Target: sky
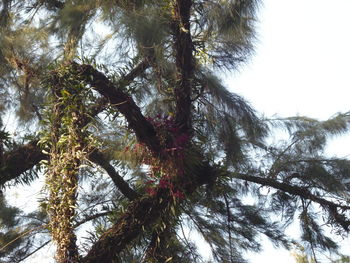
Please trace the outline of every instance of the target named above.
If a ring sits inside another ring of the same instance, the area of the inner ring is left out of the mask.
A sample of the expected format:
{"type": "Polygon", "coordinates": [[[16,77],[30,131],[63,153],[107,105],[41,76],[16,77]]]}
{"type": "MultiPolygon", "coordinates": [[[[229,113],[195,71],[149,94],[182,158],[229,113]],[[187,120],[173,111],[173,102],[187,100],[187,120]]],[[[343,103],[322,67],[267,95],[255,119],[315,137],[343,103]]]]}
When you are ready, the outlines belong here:
{"type": "MultiPolygon", "coordinates": [[[[350,111],[350,0],[264,0],[258,16],[259,21],[257,30],[258,36],[255,55],[248,62],[235,73],[225,74],[223,78],[230,90],[243,96],[259,112],[268,117],[276,115],[281,117],[294,116],[307,116],[318,119],[326,119],[337,113],[350,111]]],[[[265,242],[266,250],[262,253],[249,255],[251,262],[288,263],[295,262],[288,251],[274,249],[271,245],[265,242]]],[[[334,139],[328,149],[330,155],[346,156],[350,154],[350,136],[334,139]]],[[[350,238],[343,241],[344,246],[350,246],[350,238]]]]}
{"type": "Polygon", "coordinates": [[[313,117],[326,118],[337,112],[349,110],[347,92],[350,82],[349,66],[350,62],[350,36],[349,32],[350,20],[350,0],[335,0],[331,1],[321,0],[265,0],[259,12],[258,37],[256,53],[247,65],[243,67],[236,73],[227,76],[226,81],[232,91],[242,94],[259,110],[271,115],[276,113],[283,116],[289,116],[297,113],[301,115],[305,114],[313,117]]]}

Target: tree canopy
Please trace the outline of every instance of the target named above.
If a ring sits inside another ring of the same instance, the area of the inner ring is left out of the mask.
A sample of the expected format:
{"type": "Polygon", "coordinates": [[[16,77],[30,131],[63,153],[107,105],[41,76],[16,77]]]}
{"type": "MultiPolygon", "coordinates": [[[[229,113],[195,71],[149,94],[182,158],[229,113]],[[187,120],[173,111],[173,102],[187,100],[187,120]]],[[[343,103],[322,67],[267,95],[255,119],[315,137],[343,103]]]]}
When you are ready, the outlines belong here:
{"type": "Polygon", "coordinates": [[[220,80],[220,72],[235,70],[253,54],[257,13],[260,4],[258,0],[220,0],[216,1],[186,0],[75,0],[31,0],[27,1],[1,0],[0,8],[0,262],[23,262],[52,242],[55,246],[55,260],[60,263],[129,262],[208,262],[199,252],[190,232],[198,233],[211,248],[212,262],[245,262],[246,251],[261,251],[261,235],[268,237],[275,245],[289,248],[297,244],[305,249],[298,259],[317,262],[318,255],[323,252],[338,254],[338,245],[333,236],[348,236],[350,222],[350,162],[347,158],[329,157],[325,151],[328,139],[349,131],[350,113],[341,113],[325,121],[299,116],[295,117],[267,119],[257,113],[245,99],[227,89],[220,80]],[[44,180],[40,196],[33,196],[33,210],[29,214],[9,204],[7,193],[21,185],[27,185],[29,190],[44,180]],[[301,237],[296,241],[285,234],[286,228],[294,222],[300,223],[301,237]],[[6,118],[17,125],[17,132],[13,135],[6,118]]]}

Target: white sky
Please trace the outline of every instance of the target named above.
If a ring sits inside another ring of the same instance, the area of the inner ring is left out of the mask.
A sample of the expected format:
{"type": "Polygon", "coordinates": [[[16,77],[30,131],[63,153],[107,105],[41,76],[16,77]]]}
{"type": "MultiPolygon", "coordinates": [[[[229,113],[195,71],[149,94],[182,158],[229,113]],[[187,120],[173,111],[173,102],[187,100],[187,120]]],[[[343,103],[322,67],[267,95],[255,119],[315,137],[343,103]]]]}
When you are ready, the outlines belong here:
{"type": "MultiPolygon", "coordinates": [[[[306,115],[313,118],[326,119],[338,112],[346,112],[350,110],[350,0],[263,0],[264,4],[260,11],[258,32],[259,36],[255,55],[247,65],[241,68],[240,72],[225,77],[226,82],[230,89],[246,98],[260,112],[269,117],[275,114],[283,117],[299,115],[306,115]]],[[[265,252],[250,257],[251,262],[287,263],[294,262],[288,251],[276,250],[267,244],[265,252]]],[[[349,155],[350,136],[335,141],[329,146],[330,153],[342,156],[349,155]]],[[[349,247],[350,243],[349,238],[342,242],[349,247]]]]}
{"type": "Polygon", "coordinates": [[[227,81],[232,90],[245,96],[259,110],[269,115],[277,113],[283,116],[289,116],[297,113],[309,115],[315,117],[326,118],[339,111],[346,111],[350,109],[346,92],[349,88],[350,80],[349,70],[350,66],[350,12],[350,0],[344,0],[264,0],[264,5],[260,11],[259,38],[255,55],[247,66],[243,67],[240,72],[228,78],[227,81]]]}

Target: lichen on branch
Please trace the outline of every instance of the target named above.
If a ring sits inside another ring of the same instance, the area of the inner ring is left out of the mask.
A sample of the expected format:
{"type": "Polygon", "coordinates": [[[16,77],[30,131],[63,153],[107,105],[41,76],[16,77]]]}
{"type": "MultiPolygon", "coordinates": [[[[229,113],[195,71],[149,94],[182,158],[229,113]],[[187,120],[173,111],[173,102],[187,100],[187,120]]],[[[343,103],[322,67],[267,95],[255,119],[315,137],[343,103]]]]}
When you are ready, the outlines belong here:
{"type": "Polygon", "coordinates": [[[78,178],[79,167],[85,159],[91,145],[91,137],[87,130],[87,126],[89,117],[85,105],[85,101],[89,91],[84,83],[75,79],[76,73],[69,67],[61,64],[56,70],[52,71],[46,81],[49,89],[51,92],[50,98],[52,106],[47,110],[48,118],[48,129],[50,133],[41,142],[46,149],[49,159],[46,175],[46,183],[49,193],[48,203],[47,207],[50,218],[50,222],[49,227],[53,238],[57,246],[56,259],[58,263],[69,262],[79,262],[79,257],[73,223],[77,202],[78,178]]]}

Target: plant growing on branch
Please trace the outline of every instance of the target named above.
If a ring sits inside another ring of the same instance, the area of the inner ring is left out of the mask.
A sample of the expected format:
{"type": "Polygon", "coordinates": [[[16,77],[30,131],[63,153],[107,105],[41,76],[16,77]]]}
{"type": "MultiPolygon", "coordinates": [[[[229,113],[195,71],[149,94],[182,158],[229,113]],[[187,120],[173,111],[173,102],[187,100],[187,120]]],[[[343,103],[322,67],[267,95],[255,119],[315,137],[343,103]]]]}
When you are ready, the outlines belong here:
{"type": "Polygon", "coordinates": [[[118,1],[64,1],[52,0],[28,1],[2,0],[0,6],[0,73],[1,113],[16,117],[21,132],[12,137],[8,127],[0,126],[0,185],[4,192],[0,197],[0,257],[2,262],[19,262],[39,254],[41,249],[52,241],[55,248],[55,260],[61,262],[205,262],[192,237],[186,233],[193,231],[202,236],[211,249],[212,261],[217,262],[244,262],[244,252],[261,250],[260,235],[266,235],[274,244],[288,247],[298,241],[314,261],[324,249],[337,254],[336,236],[325,235],[330,228],[340,237],[348,234],[350,223],[349,183],[350,161],[344,158],[329,158],[324,151],[328,139],[349,131],[350,113],[339,114],[325,121],[301,117],[278,119],[264,119],[240,96],[227,90],[217,75],[223,70],[234,70],[252,54],[258,1],[142,0],[118,1]],[[21,184],[35,186],[41,178],[45,178],[38,204],[30,213],[12,207],[6,201],[7,193],[21,184]],[[286,227],[296,221],[301,225],[301,237],[296,241],[284,234],[286,227]],[[270,135],[287,134],[288,139],[271,144],[270,135]],[[255,203],[247,202],[247,196],[255,203]]]}

